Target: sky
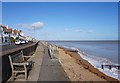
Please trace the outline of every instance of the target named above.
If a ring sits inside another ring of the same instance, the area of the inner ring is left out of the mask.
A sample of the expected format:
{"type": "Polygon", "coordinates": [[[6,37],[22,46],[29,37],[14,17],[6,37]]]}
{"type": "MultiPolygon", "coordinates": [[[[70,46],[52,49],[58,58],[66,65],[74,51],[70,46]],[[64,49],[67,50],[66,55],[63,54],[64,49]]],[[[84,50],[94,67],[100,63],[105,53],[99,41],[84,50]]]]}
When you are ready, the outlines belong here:
{"type": "Polygon", "coordinates": [[[37,38],[35,39],[44,40],[117,40],[118,38],[118,3],[116,2],[35,2],[3,2],[2,5],[2,24],[5,25],[10,25],[8,26],[14,29],[21,30],[22,30],[26,36],[31,36],[37,38]]]}
{"type": "Polygon", "coordinates": [[[2,2],[34,2],[32,1],[37,2],[119,2],[119,0],[2,0],[2,2]]]}
{"type": "MultiPolygon", "coordinates": [[[[2,18],[2,3],[0,1],[0,18],[2,18]]],[[[2,19],[0,19],[0,23],[2,23],[2,19]]]]}

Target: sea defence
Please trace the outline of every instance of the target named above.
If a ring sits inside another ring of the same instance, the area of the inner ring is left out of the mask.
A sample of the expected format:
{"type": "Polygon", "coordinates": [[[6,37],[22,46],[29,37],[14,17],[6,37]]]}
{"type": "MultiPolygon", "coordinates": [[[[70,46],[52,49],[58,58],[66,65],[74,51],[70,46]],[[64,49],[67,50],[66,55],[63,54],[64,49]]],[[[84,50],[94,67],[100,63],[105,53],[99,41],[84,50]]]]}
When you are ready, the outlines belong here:
{"type": "MultiPolygon", "coordinates": [[[[17,82],[15,81],[19,82],[21,81],[24,82],[28,82],[33,81],[31,82],[47,81],[49,82],[54,81],[58,82],[59,81],[66,81],[64,82],[68,81],[68,82],[70,81],[68,77],[64,71],[64,70],[61,65],[58,59],[56,58],[58,57],[54,58],[52,56],[52,59],[49,51],[49,47],[43,42],[39,42],[34,54],[32,56],[34,57],[29,58],[29,60],[34,62],[34,65],[30,71],[28,75],[27,81],[25,78],[24,80],[24,75],[19,74],[17,77],[18,78],[13,80],[12,77],[7,81],[9,82],[13,82],[13,81],[17,82]]],[[[56,51],[55,55],[56,57],[56,53],[57,53],[56,51]]]]}
{"type": "Polygon", "coordinates": [[[34,43],[27,45],[24,46],[16,49],[9,50],[6,52],[2,52],[2,57],[1,55],[2,61],[2,69],[1,67],[2,71],[2,82],[6,82],[11,76],[12,75],[11,70],[10,64],[8,56],[11,55],[13,55],[21,51],[22,50],[24,55],[29,56],[27,55],[32,55],[35,51],[37,47],[38,43],[37,41],[36,43],[34,43]]]}

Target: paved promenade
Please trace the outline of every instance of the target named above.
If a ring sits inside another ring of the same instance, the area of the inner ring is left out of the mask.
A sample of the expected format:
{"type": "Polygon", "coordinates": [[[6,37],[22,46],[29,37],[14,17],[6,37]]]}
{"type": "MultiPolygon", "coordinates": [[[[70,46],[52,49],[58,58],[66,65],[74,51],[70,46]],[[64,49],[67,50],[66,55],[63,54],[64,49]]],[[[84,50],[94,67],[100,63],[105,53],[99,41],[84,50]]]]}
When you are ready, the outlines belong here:
{"type": "MultiPolygon", "coordinates": [[[[69,79],[65,72],[64,71],[62,67],[57,59],[50,59],[49,53],[48,52],[48,48],[40,43],[39,44],[36,50],[36,51],[33,56],[35,57],[31,58],[30,59],[35,62],[34,65],[34,66],[30,72],[29,73],[27,82],[28,81],[69,81],[69,79]]],[[[25,81],[27,80],[19,79],[14,80],[17,81],[25,81]]]]}
{"type": "Polygon", "coordinates": [[[58,59],[50,59],[49,53],[48,52],[48,48],[45,47],[45,54],[44,54],[42,63],[40,72],[38,81],[69,81],[69,80],[67,76],[59,62],[58,59]]]}

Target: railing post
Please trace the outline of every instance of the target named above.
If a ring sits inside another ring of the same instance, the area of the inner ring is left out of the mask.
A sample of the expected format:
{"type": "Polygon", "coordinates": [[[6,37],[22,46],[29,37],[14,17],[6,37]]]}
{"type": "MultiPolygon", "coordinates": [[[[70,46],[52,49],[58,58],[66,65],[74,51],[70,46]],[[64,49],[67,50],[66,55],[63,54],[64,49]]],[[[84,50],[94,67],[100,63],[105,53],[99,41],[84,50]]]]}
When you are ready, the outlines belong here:
{"type": "Polygon", "coordinates": [[[110,65],[109,65],[109,66],[110,71],[112,66],[110,65]]]}
{"type": "Polygon", "coordinates": [[[102,69],[104,69],[104,65],[101,65],[102,69]]]}
{"type": "Polygon", "coordinates": [[[118,71],[120,68],[120,66],[118,66],[118,71]]]}

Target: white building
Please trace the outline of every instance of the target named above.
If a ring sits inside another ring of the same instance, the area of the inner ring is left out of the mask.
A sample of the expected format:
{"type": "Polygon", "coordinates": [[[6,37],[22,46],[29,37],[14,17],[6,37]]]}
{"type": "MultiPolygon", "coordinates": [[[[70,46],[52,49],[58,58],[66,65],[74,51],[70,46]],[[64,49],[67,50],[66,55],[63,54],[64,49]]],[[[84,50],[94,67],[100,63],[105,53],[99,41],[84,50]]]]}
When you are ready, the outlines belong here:
{"type": "Polygon", "coordinates": [[[11,38],[12,36],[15,40],[18,36],[19,38],[18,31],[19,30],[14,29],[13,31],[12,29],[12,33],[11,38]]]}
{"type": "Polygon", "coordinates": [[[22,30],[19,30],[18,33],[19,39],[24,40],[26,39],[25,35],[23,34],[22,30]]]}
{"type": "Polygon", "coordinates": [[[0,25],[0,35],[1,33],[0,38],[0,43],[3,44],[7,44],[8,43],[9,44],[10,43],[10,39],[11,37],[15,39],[24,40],[31,41],[35,40],[33,38],[29,36],[25,36],[22,31],[23,30],[15,30],[17,29],[12,30],[12,28],[7,27],[9,26],[4,26],[0,25]]]}
{"type": "Polygon", "coordinates": [[[10,43],[10,36],[12,33],[12,29],[10,28],[7,27],[9,26],[4,26],[0,25],[1,35],[1,37],[0,37],[2,41],[2,43],[10,43]]]}

